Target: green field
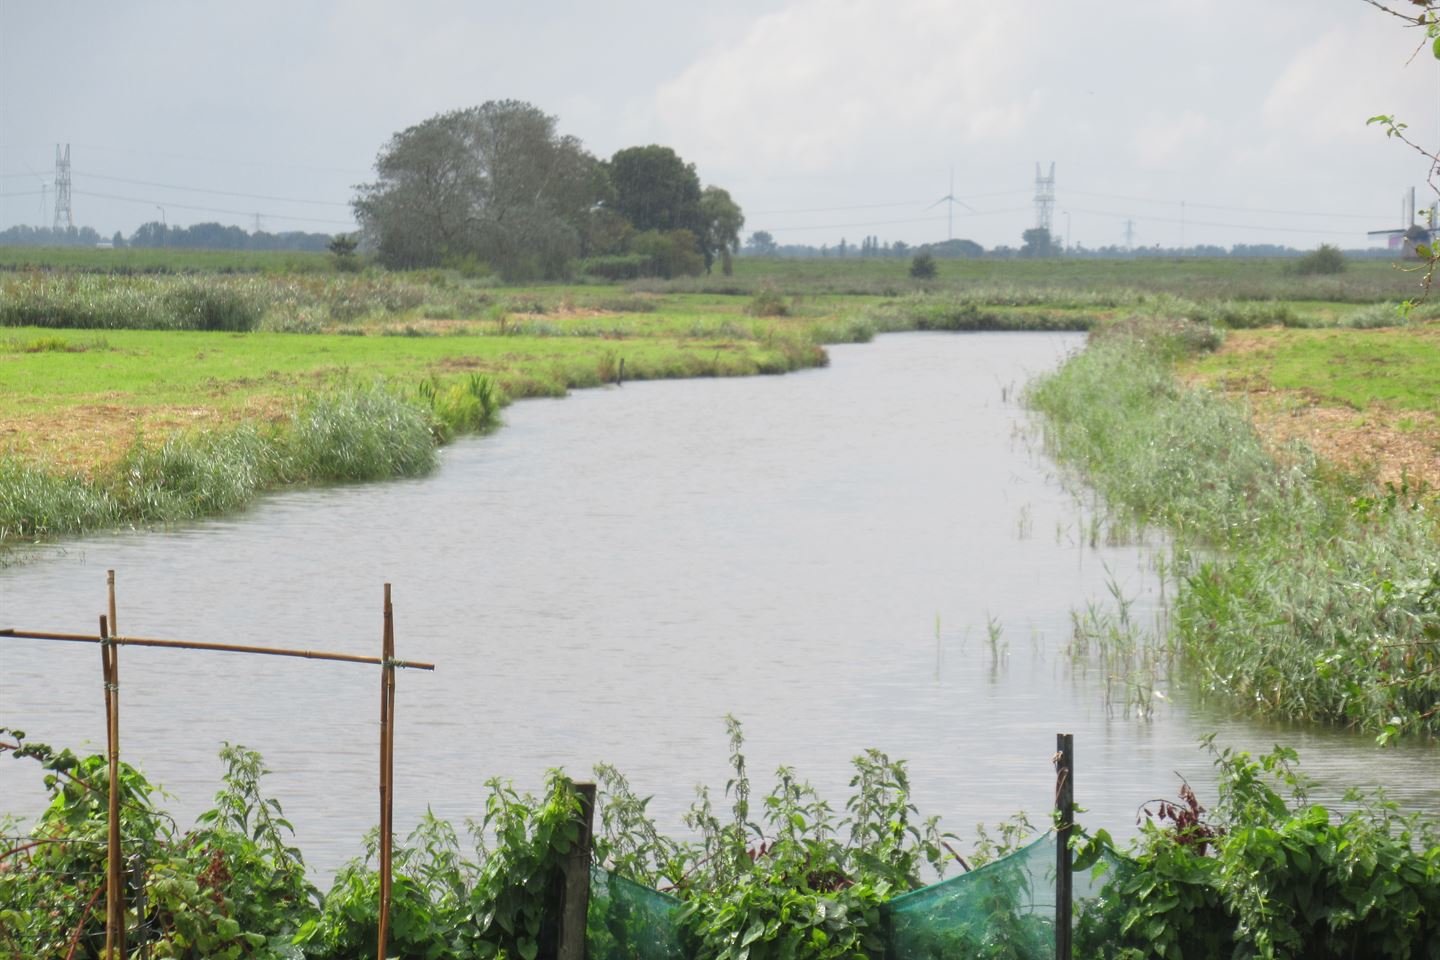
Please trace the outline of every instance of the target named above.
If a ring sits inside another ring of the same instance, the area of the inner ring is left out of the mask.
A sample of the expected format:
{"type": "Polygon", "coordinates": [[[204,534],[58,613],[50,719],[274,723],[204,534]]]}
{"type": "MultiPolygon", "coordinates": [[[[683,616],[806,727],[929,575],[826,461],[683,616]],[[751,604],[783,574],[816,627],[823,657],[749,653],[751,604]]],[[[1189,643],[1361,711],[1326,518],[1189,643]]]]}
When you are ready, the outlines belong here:
{"type": "MultiPolygon", "coordinates": [[[[921,282],[908,277],[908,261],[896,259],[735,260],[735,273],[657,280],[506,286],[451,270],[338,272],[327,255],[189,251],[0,249],[0,273],[0,456],[36,490],[42,476],[78,474],[84,483],[112,484],[118,463],[164,445],[213,444],[215,436],[250,425],[284,433],[302,405],[332,391],[377,386],[435,416],[437,438],[479,421],[435,401],[484,387],[499,403],[626,379],[777,373],[824,363],[823,344],[866,340],[877,333],[904,330],[1084,330],[1133,317],[1183,318],[1230,329],[1231,344],[1265,344],[1204,359],[1195,372],[1233,390],[1251,384],[1282,393],[1302,384],[1344,403],[1376,398],[1406,409],[1433,407],[1434,339],[1424,322],[1434,310],[1423,304],[1404,325],[1385,330],[1347,330],[1402,322],[1393,304],[1416,290],[1418,276],[1386,262],[1354,262],[1339,276],[1303,277],[1282,260],[941,260],[937,279],[921,282]]],[[[11,499],[9,530],[83,529],[80,523],[24,524],[21,504],[11,499]]]]}

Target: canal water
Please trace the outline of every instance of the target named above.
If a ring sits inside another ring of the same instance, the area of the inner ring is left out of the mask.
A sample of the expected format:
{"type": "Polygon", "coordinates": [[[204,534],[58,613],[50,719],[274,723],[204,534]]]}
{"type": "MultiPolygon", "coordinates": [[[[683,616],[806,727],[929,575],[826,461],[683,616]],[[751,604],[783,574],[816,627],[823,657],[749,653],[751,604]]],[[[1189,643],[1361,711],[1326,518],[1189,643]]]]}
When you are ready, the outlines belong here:
{"type": "MultiPolygon", "coordinates": [[[[437,663],[434,674],[402,671],[397,684],[397,828],[404,830],[428,809],[457,821],[480,816],[488,778],[501,776],[533,790],[552,766],[583,778],[597,761],[617,765],[673,834],[701,781],[724,794],[727,713],[743,721],[756,793],[768,791],[775,766],[789,764],[843,809],[851,757],[869,746],[908,760],[919,808],[962,836],[1023,809],[1042,823],[1052,802],[1054,733],[1076,734],[1076,793],[1088,825],[1132,834],[1138,804],[1174,794],[1182,776],[1213,799],[1212,762],[1197,740],[1212,731],[1221,745],[1263,750],[1280,741],[1298,747],[1319,799],[1337,798],[1351,785],[1385,785],[1403,805],[1440,810],[1432,747],[1378,751],[1367,737],[1261,725],[1187,695],[1184,683],[1161,684],[1148,721],[1106,695],[1104,671],[1077,669],[1068,654],[1073,612],[1127,601],[1132,619],[1150,620],[1163,605],[1152,544],[1108,544],[1043,454],[1018,396],[1024,383],[1082,345],[1075,334],[900,334],[831,349],[830,367],[774,378],[637,383],[511,406],[502,431],[447,447],[436,475],[406,482],[280,493],[237,515],[176,529],[102,535],[39,549],[27,562],[0,570],[0,625],[91,633],[105,604],[105,570],[117,569],[120,628],[128,634],[378,654],[382,583],[394,583],[398,656],[437,663]]],[[[259,749],[309,862],[323,876],[357,853],[376,816],[378,679],[374,668],[311,661],[128,648],[122,652],[123,755],[164,786],[182,823],[206,807],[222,773],[216,752],[226,740],[259,749]]],[[[104,739],[99,656],[92,646],[12,640],[0,644],[0,721],[38,741],[81,748],[104,739]]],[[[34,815],[45,794],[28,764],[0,764],[0,812],[34,815]]]]}

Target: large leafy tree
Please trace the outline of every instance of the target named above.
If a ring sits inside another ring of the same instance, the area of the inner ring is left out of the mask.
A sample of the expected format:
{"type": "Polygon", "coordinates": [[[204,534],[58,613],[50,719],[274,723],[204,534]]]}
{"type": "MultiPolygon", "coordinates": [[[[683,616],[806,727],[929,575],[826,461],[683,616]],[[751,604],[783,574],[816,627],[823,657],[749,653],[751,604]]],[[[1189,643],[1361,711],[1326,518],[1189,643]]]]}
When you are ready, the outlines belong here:
{"type": "Polygon", "coordinates": [[[699,236],[703,231],[703,216],[701,210],[702,191],[694,165],[685,163],[671,148],[653,144],[622,149],[613,155],[608,165],[610,182],[614,191],[613,208],[640,231],[687,229],[699,236]]]}
{"type": "Polygon", "coordinates": [[[700,201],[701,227],[700,242],[705,263],[706,273],[710,271],[716,257],[721,256],[727,276],[731,273],[730,256],[738,251],[740,242],[740,231],[744,224],[744,217],[740,207],[733,200],[727,190],[708,185],[702,193],[700,201]]]}
{"type": "Polygon", "coordinates": [[[560,275],[567,260],[578,252],[581,232],[592,209],[605,195],[604,169],[575,138],[557,134],[556,119],[528,103],[504,100],[438,115],[392,136],[376,160],[377,181],[361,186],[354,206],[358,220],[383,265],[400,268],[436,265],[452,258],[472,258],[487,262],[509,278],[560,275]]]}

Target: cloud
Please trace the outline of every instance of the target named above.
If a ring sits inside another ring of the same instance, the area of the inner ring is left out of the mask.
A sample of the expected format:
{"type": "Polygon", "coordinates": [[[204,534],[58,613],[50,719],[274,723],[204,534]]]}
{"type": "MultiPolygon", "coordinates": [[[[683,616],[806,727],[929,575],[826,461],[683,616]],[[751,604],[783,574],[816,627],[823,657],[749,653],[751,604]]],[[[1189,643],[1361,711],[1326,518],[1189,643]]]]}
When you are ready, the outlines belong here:
{"type": "Polygon", "coordinates": [[[1435,61],[1425,49],[1407,66],[1414,38],[1397,30],[1388,33],[1360,32],[1334,27],[1297,51],[1279,74],[1262,101],[1261,116],[1268,130],[1278,135],[1301,138],[1313,144],[1374,142],[1376,131],[1365,127],[1364,118],[1381,113],[1397,113],[1412,119],[1433,112],[1424,102],[1433,94],[1435,61]]]}
{"type": "Polygon", "coordinates": [[[1022,10],[1015,5],[962,0],[797,0],[781,10],[759,17],[739,40],[708,51],[657,92],[655,102],[659,123],[674,143],[724,169],[759,164],[800,172],[832,168],[848,159],[866,161],[894,152],[1004,139],[1021,132],[1036,107],[1038,95],[1026,89],[1023,75],[1034,50],[1017,51],[1012,39],[1025,34],[1022,10]]]}
{"type": "Polygon", "coordinates": [[[1192,149],[1206,142],[1210,137],[1214,126],[1208,116],[1194,110],[1187,110],[1177,115],[1159,117],[1151,121],[1133,135],[1136,162],[1144,169],[1162,169],[1181,163],[1192,149]]]}

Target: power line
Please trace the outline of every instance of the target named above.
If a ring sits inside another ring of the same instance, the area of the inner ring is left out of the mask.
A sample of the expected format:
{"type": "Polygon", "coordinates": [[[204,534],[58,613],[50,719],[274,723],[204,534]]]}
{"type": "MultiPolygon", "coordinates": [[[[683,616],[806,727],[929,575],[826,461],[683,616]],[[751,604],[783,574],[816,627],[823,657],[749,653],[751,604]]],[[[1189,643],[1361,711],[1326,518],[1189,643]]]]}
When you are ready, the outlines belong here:
{"type": "MultiPolygon", "coordinates": [[[[79,195],[125,202],[131,202],[151,206],[162,205],[167,208],[173,208],[212,213],[222,213],[247,217],[252,217],[258,212],[253,210],[240,210],[210,207],[158,201],[152,198],[142,198],[122,196],[88,191],[73,190],[79,195]]],[[[308,217],[300,217],[261,211],[262,215],[270,219],[354,226],[354,221],[350,221],[308,217]]]]}
{"type": "MultiPolygon", "coordinates": [[[[909,200],[882,203],[806,208],[798,208],[752,211],[747,212],[748,216],[834,212],[892,207],[918,206],[926,202],[922,200],[909,200]]],[[[987,199],[1026,193],[1026,190],[1008,190],[1002,191],[956,197],[956,201],[987,199]]]]}
{"type": "MultiPolygon", "coordinates": [[[[1301,211],[1198,203],[1186,201],[1188,206],[1232,212],[1247,212],[1283,215],[1375,220],[1375,214],[1361,214],[1330,212],[1311,210],[1301,211]]],[[[1178,201],[1172,200],[1138,197],[1070,189],[1066,192],[1084,196],[1175,207],[1178,201]]]]}
{"type": "MultiPolygon", "coordinates": [[[[1225,223],[1187,219],[1148,216],[1141,219],[1147,222],[1169,223],[1232,229],[1320,235],[1331,235],[1347,231],[1313,229],[1265,225],[1225,223]]],[[[1128,221],[1132,218],[1130,214],[1073,207],[1067,207],[1073,212],[1115,218],[1128,221]]]]}
{"type": "Polygon", "coordinates": [[[94,174],[76,170],[75,175],[99,180],[155,187],[172,190],[226,196],[249,199],[256,199],[313,205],[349,207],[349,202],[328,201],[291,197],[257,194],[215,189],[200,188],[142,180],[94,174]]]}
{"type": "MultiPolygon", "coordinates": [[[[939,216],[879,221],[795,226],[766,228],[767,232],[789,232],[803,230],[812,230],[853,228],[948,221],[946,216],[939,216]]],[[[1025,211],[1023,207],[1003,210],[979,211],[970,215],[971,217],[982,216],[1007,215],[1025,211]]]]}

